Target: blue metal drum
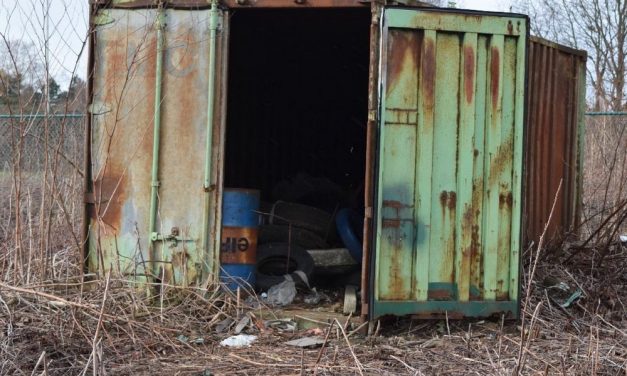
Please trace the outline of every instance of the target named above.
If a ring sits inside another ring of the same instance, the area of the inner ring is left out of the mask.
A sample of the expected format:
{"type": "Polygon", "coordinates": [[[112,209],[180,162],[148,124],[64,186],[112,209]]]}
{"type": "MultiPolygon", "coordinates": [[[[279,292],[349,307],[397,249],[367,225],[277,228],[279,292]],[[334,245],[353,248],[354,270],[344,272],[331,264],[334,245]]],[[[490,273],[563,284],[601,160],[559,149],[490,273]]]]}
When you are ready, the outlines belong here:
{"type": "Polygon", "coordinates": [[[221,265],[220,274],[220,280],[229,290],[235,290],[239,287],[243,289],[253,289],[256,281],[255,270],[259,217],[258,213],[260,201],[260,195],[259,190],[226,188],[223,193],[222,228],[220,258],[221,265]]]}

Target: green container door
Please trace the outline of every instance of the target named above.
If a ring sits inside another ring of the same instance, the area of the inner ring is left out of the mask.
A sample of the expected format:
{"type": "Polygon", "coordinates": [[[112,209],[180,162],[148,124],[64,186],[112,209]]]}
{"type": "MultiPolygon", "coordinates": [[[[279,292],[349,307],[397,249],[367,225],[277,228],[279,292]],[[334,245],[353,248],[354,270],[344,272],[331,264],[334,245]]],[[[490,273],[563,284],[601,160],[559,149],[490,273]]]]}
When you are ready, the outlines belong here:
{"type": "Polygon", "coordinates": [[[374,274],[374,292],[370,316],[414,314],[423,317],[440,317],[487,316],[501,312],[513,317],[518,316],[523,131],[525,106],[525,58],[528,29],[526,17],[513,15],[388,8],[384,10],[382,21],[380,85],[381,90],[374,274]]]}

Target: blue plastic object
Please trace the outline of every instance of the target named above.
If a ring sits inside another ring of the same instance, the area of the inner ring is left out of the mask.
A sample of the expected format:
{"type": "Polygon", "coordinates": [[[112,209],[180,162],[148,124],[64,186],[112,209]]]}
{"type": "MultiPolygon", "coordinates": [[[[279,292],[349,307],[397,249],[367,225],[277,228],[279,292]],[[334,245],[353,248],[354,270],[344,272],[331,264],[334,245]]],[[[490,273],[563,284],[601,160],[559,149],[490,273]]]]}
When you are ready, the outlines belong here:
{"type": "Polygon", "coordinates": [[[361,263],[363,254],[362,243],[357,234],[361,234],[361,230],[363,226],[363,219],[352,209],[345,208],[338,211],[336,218],[336,228],[341,239],[351,255],[356,262],[361,263]]]}

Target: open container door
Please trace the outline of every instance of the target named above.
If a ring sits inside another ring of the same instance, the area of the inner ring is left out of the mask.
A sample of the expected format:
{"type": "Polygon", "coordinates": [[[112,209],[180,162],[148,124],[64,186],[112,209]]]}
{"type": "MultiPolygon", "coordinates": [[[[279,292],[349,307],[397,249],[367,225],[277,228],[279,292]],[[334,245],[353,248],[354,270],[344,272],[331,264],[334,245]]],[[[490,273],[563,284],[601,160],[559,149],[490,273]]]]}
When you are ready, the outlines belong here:
{"type": "Polygon", "coordinates": [[[87,163],[87,262],[90,270],[101,274],[109,270],[140,280],[181,285],[197,283],[217,277],[222,179],[221,155],[223,150],[227,30],[222,21],[223,13],[215,4],[199,9],[139,8],[131,9],[117,8],[118,2],[105,6],[98,6],[92,18],[95,29],[92,37],[91,84],[91,98],[87,163]]]}
{"type": "Polygon", "coordinates": [[[424,317],[477,317],[502,313],[509,317],[518,317],[519,273],[525,91],[526,44],[528,32],[528,19],[521,15],[435,9],[384,8],[382,15],[380,45],[380,96],[375,217],[374,252],[370,313],[372,319],[388,314],[424,317]]]}

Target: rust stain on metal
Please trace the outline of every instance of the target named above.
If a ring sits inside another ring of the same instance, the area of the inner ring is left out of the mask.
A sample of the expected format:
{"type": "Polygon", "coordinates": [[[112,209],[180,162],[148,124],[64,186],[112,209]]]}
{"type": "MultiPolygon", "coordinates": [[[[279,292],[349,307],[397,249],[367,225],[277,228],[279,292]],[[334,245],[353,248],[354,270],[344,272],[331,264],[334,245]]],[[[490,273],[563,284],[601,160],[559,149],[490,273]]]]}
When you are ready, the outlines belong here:
{"type": "Polygon", "coordinates": [[[429,289],[428,294],[428,299],[431,300],[437,300],[441,301],[446,300],[452,300],[453,298],[451,291],[446,289],[429,289]]]}
{"type": "Polygon", "coordinates": [[[403,246],[401,228],[398,227],[390,231],[388,240],[394,251],[389,253],[390,261],[389,274],[390,278],[388,291],[390,295],[401,299],[405,298],[403,277],[404,275],[401,269],[403,264],[402,254],[403,246]]]}
{"type": "Polygon", "coordinates": [[[385,228],[400,228],[401,221],[399,220],[401,219],[392,219],[384,218],[382,222],[382,227],[385,228]]]}
{"type": "Polygon", "coordinates": [[[492,104],[492,108],[496,109],[498,105],[499,97],[500,71],[500,53],[498,48],[492,47],[491,51],[490,70],[490,92],[492,104]]]}
{"type": "Polygon", "coordinates": [[[456,192],[454,191],[447,191],[443,190],[440,194],[439,199],[440,197],[440,203],[442,208],[444,209],[448,209],[453,212],[456,208],[456,199],[457,201],[456,192]]]}
{"type": "Polygon", "coordinates": [[[448,192],[444,190],[444,191],[441,192],[439,198],[440,196],[440,203],[442,208],[446,208],[448,200],[448,192]]]}
{"type": "Polygon", "coordinates": [[[511,208],[513,203],[513,199],[512,192],[510,191],[508,192],[499,194],[499,208],[502,210],[510,209],[511,208]]]}
{"type": "Polygon", "coordinates": [[[456,199],[457,201],[456,192],[454,191],[450,191],[448,197],[448,209],[452,211],[454,211],[456,208],[456,199]]]}
{"type": "Polygon", "coordinates": [[[475,90],[474,85],[475,77],[474,79],[475,63],[475,53],[474,49],[470,46],[464,46],[464,86],[465,98],[467,103],[472,103],[473,98],[475,90]]]}
{"type": "Polygon", "coordinates": [[[427,111],[433,108],[435,101],[435,78],[436,70],[435,41],[428,39],[424,39],[423,54],[421,58],[421,73],[424,84],[421,93],[424,97],[424,106],[427,111]]]}
{"type": "Polygon", "coordinates": [[[96,207],[98,211],[98,218],[93,219],[99,219],[105,224],[113,229],[117,232],[120,228],[122,220],[122,207],[127,198],[126,191],[127,182],[125,176],[111,171],[105,177],[97,179],[94,183],[94,195],[97,203],[96,207]]]}
{"type": "Polygon", "coordinates": [[[501,144],[497,151],[496,155],[492,156],[490,167],[489,182],[489,186],[491,186],[500,179],[501,172],[503,172],[507,167],[511,165],[513,153],[512,154],[513,142],[513,136],[510,136],[501,144]]]}
{"type": "Polygon", "coordinates": [[[395,200],[383,200],[383,206],[396,209],[407,208],[412,206],[404,204],[399,201],[395,200]]]}
{"type": "Polygon", "coordinates": [[[423,313],[413,314],[411,319],[422,320],[445,319],[443,318],[455,319],[455,320],[464,318],[464,313],[456,311],[433,311],[435,312],[423,313]]]}
{"type": "Polygon", "coordinates": [[[483,291],[482,280],[483,282],[482,257],[481,230],[480,226],[482,218],[483,195],[484,183],[483,179],[480,179],[473,184],[472,199],[471,206],[469,209],[469,213],[472,217],[471,234],[470,257],[471,267],[470,285],[476,287],[477,290],[473,295],[472,288],[470,298],[473,299],[478,300],[482,299],[483,291]]]}
{"type": "Polygon", "coordinates": [[[393,93],[398,90],[404,90],[399,94],[403,96],[401,103],[406,105],[415,106],[415,104],[410,103],[415,95],[412,91],[415,91],[415,87],[408,87],[407,78],[417,77],[417,69],[418,53],[417,49],[420,45],[416,40],[416,35],[411,33],[390,31],[389,36],[389,45],[387,61],[388,66],[386,95],[390,96],[393,93]]]}

